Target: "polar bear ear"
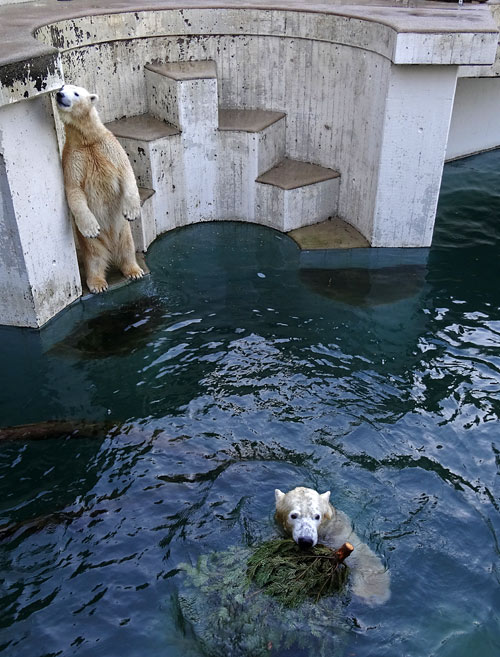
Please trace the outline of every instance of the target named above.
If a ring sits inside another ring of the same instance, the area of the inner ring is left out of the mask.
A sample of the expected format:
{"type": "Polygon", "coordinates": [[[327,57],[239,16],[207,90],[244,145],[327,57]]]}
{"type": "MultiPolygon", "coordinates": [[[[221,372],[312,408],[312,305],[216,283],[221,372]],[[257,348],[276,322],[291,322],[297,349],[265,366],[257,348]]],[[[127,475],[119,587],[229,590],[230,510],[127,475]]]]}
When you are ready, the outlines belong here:
{"type": "Polygon", "coordinates": [[[93,105],[96,104],[99,98],[97,94],[91,94],[89,97],[91,102],[93,105]]]}
{"type": "Polygon", "coordinates": [[[285,496],[285,495],[281,490],[277,489],[275,489],[275,499],[276,505],[279,505],[283,500],[285,496]]]}
{"type": "Polygon", "coordinates": [[[330,494],[330,490],[320,495],[321,502],[324,506],[323,514],[323,518],[322,522],[327,522],[332,518],[333,508],[329,502],[330,494]]]}

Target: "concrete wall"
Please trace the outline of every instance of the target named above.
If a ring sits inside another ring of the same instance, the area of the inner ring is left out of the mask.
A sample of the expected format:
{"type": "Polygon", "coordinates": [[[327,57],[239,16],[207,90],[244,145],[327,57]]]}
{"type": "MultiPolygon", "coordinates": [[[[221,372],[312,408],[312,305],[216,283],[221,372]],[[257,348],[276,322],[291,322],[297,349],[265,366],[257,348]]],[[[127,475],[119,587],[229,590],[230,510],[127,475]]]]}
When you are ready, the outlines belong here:
{"type": "Polygon", "coordinates": [[[500,147],[500,78],[491,78],[459,78],[457,83],[456,96],[450,129],[448,147],[446,153],[446,160],[453,159],[490,149],[500,147]]]}
{"type": "Polygon", "coordinates": [[[378,163],[390,61],[380,55],[347,46],[300,39],[286,39],[274,37],[231,36],[197,37],[187,38],[153,38],[87,46],[64,53],[62,61],[66,80],[88,88],[100,95],[99,111],[104,121],[111,121],[124,115],[132,116],[146,112],[147,103],[143,64],[153,61],[176,61],[180,59],[213,59],[217,64],[220,107],[283,111],[287,114],[286,149],[288,157],[315,163],[342,172],[338,213],[370,239],[377,180],[373,173],[378,163]]]}
{"type": "Polygon", "coordinates": [[[40,98],[0,108],[0,190],[1,194],[0,215],[0,317],[3,324],[38,327],[81,295],[81,287],[71,225],[64,195],[62,175],[52,115],[47,97],[40,98]]]}
{"type": "Polygon", "coordinates": [[[408,247],[425,246],[431,243],[449,127],[455,92],[457,67],[449,66],[392,66],[388,90],[377,183],[377,194],[373,222],[371,245],[408,247]]]}
{"type": "MultiPolygon", "coordinates": [[[[500,40],[493,66],[463,66],[459,67],[457,86],[446,154],[446,159],[450,160],[486,150],[500,147],[500,40]]],[[[500,29],[500,0],[489,0],[487,7],[491,13],[496,24],[500,29]]]]}

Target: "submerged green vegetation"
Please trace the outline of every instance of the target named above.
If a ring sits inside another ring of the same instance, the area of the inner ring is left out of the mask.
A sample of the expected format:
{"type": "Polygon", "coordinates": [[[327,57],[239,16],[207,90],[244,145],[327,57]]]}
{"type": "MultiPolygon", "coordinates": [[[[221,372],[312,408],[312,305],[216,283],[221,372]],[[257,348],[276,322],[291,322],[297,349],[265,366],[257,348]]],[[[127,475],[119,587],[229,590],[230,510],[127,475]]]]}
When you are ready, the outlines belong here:
{"type": "Polygon", "coordinates": [[[253,582],[265,593],[274,597],[286,607],[295,607],[312,597],[316,602],[323,596],[328,596],[342,590],[347,580],[348,570],[346,564],[340,561],[335,551],[328,547],[320,544],[307,551],[301,550],[292,539],[277,539],[263,543],[257,547],[248,560],[247,575],[248,579],[253,582]]]}
{"type": "MultiPolygon", "coordinates": [[[[195,644],[202,646],[203,654],[210,657],[263,657],[293,648],[318,657],[330,657],[344,644],[349,625],[344,616],[341,597],[323,597],[316,602],[308,596],[300,605],[284,606],[276,597],[264,594],[259,585],[251,584],[246,574],[247,568],[259,552],[247,547],[233,546],[226,550],[201,556],[195,565],[184,563],[178,567],[184,574],[177,598],[180,624],[185,635],[191,635],[195,644]]],[[[275,543],[270,552],[276,552],[276,541],[269,541],[264,547],[269,555],[269,543],[275,543]]],[[[261,558],[257,555],[257,562],[262,564],[261,558]]],[[[191,657],[188,649],[185,645],[186,654],[191,657]]],[[[289,552],[286,545],[284,552],[289,552]]]]}

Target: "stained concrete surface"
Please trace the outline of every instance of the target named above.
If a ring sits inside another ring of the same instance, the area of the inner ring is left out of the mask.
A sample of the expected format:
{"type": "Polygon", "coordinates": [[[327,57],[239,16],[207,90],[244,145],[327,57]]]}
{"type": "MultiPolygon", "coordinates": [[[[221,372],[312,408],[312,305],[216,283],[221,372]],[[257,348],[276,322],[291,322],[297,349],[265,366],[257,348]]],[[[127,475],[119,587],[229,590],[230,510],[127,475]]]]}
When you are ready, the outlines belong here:
{"type": "Polygon", "coordinates": [[[290,231],[288,234],[298,245],[303,250],[368,248],[370,246],[367,240],[352,226],[339,218],[336,217],[313,225],[307,226],[290,231]]]}

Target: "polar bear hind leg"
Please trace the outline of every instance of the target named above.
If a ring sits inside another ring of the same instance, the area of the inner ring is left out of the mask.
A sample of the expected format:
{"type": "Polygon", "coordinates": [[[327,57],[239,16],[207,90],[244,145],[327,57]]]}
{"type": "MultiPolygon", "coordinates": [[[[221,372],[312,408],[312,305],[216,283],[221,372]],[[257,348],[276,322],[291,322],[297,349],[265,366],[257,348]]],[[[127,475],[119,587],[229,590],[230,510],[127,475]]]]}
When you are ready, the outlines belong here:
{"type": "Polygon", "coordinates": [[[130,226],[127,222],[120,233],[116,246],[116,254],[115,256],[116,264],[124,276],[131,279],[138,279],[144,276],[144,272],[137,263],[134,244],[130,226]]]}
{"type": "Polygon", "coordinates": [[[91,293],[95,294],[103,292],[109,288],[106,279],[106,272],[110,262],[110,253],[103,239],[89,239],[79,236],[78,240],[83,261],[86,277],[86,283],[91,293]]]}

